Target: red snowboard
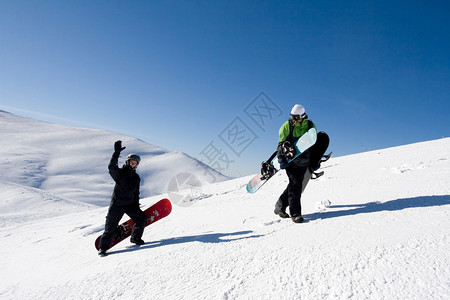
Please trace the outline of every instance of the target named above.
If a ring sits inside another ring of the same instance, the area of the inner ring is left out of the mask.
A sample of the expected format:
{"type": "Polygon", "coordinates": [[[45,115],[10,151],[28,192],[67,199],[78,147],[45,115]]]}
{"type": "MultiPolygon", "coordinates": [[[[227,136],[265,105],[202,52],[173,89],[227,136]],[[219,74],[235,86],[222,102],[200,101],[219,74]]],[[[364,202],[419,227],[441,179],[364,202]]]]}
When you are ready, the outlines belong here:
{"type": "MultiPolygon", "coordinates": [[[[146,226],[147,226],[169,215],[172,209],[171,202],[167,199],[162,199],[144,211],[147,217],[147,221],[146,226]]],[[[131,219],[121,224],[117,227],[117,231],[115,235],[112,240],[110,248],[122,241],[131,235],[132,229],[135,223],[131,219]]],[[[101,234],[95,241],[95,246],[98,251],[100,247],[100,240],[102,236],[101,234]]]]}

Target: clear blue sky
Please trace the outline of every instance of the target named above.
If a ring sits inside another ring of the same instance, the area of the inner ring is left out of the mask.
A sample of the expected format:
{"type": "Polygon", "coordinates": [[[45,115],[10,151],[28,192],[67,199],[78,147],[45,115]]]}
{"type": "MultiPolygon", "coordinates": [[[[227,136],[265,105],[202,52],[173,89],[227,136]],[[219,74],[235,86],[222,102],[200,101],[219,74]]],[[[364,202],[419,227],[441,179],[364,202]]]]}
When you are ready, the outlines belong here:
{"type": "Polygon", "coordinates": [[[288,119],[291,106],[302,103],[319,130],[327,131],[331,138],[330,150],[339,156],[450,136],[450,1],[319,1],[170,1],[0,1],[0,109],[56,123],[103,129],[130,135],[162,147],[183,152],[214,165],[231,177],[258,172],[260,163],[276,149],[279,126],[288,119]],[[263,100],[270,104],[267,111],[259,105],[263,100]],[[260,108],[260,117],[250,113],[256,107],[260,108]]]}

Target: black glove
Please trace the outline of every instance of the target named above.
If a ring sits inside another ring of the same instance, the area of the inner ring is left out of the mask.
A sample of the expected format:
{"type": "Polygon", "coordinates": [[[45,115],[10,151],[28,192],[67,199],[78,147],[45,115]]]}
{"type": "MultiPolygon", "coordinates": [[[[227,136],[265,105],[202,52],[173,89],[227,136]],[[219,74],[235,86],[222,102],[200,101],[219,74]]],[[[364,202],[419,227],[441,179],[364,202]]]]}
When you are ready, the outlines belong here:
{"type": "Polygon", "coordinates": [[[296,154],[295,148],[294,148],[290,142],[286,141],[284,141],[281,146],[281,154],[285,156],[288,159],[293,159],[296,154]]]}
{"type": "Polygon", "coordinates": [[[289,142],[285,141],[283,142],[279,142],[277,149],[277,153],[278,161],[280,164],[280,168],[282,169],[286,169],[288,165],[288,160],[286,159],[292,159],[295,155],[295,149],[289,142]]]}
{"type": "Polygon", "coordinates": [[[127,147],[122,147],[122,142],[123,141],[119,140],[115,142],[114,147],[116,153],[119,153],[125,149],[127,147]]]}

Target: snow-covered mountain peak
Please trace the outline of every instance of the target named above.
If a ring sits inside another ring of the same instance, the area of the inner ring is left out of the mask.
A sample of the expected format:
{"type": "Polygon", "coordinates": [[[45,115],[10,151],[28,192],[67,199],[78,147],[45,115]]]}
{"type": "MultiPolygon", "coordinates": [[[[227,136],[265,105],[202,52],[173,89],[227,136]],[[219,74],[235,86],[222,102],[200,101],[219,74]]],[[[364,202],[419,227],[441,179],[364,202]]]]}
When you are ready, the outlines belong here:
{"type": "Polygon", "coordinates": [[[142,180],[141,196],[146,197],[167,192],[168,185],[171,179],[178,174],[187,172],[196,176],[203,184],[222,181],[228,178],[197,160],[181,152],[171,151],[146,143],[139,139],[105,131],[94,129],[79,128],[44,122],[0,111],[0,125],[1,129],[0,140],[0,179],[29,187],[39,188],[53,193],[57,196],[69,199],[102,206],[108,206],[113,183],[108,173],[107,167],[113,151],[113,145],[116,140],[123,140],[123,145],[127,147],[119,160],[119,164],[123,163],[127,154],[132,152],[137,153],[141,156],[142,160],[138,170],[142,180]]]}

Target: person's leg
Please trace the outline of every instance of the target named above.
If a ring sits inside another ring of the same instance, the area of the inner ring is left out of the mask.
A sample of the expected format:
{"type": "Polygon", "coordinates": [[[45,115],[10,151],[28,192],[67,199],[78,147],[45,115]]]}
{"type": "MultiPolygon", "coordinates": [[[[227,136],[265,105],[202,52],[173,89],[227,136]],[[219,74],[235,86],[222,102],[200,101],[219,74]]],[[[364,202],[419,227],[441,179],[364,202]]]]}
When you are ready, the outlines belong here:
{"type": "Polygon", "coordinates": [[[301,197],[303,182],[304,177],[307,170],[307,166],[291,166],[286,169],[287,174],[289,178],[289,184],[287,189],[287,193],[290,212],[292,218],[299,216],[301,216],[301,197]]]}
{"type": "Polygon", "coordinates": [[[135,223],[132,230],[131,237],[131,242],[135,243],[140,242],[142,242],[142,236],[147,222],[147,218],[145,214],[139,207],[136,207],[132,206],[134,207],[127,209],[126,213],[135,223]]]}
{"type": "Polygon", "coordinates": [[[286,212],[286,208],[287,208],[289,203],[288,200],[288,188],[285,189],[285,190],[280,196],[278,200],[275,205],[275,208],[274,213],[278,215],[283,218],[288,218],[289,216],[286,212]]]}
{"type": "Polygon", "coordinates": [[[123,216],[124,212],[120,207],[116,207],[111,205],[108,211],[106,218],[105,226],[105,230],[102,236],[100,243],[100,249],[105,250],[109,249],[110,246],[115,233],[116,233],[117,227],[120,221],[123,216]]]}

